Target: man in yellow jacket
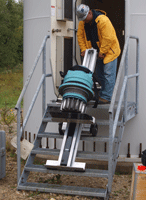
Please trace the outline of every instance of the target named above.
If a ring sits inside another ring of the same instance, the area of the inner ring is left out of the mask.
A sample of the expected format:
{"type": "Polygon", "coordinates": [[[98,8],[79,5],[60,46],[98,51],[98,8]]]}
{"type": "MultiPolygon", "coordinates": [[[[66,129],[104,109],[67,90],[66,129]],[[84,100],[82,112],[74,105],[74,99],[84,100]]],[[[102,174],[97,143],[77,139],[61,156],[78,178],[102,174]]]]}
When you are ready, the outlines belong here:
{"type": "Polygon", "coordinates": [[[85,54],[86,49],[88,49],[92,48],[97,49],[98,53],[97,65],[95,69],[95,72],[98,78],[98,81],[101,86],[101,89],[99,93],[99,103],[101,104],[110,103],[115,83],[116,78],[117,60],[117,59],[121,52],[119,44],[114,27],[104,11],[98,10],[90,10],[89,6],[82,4],[80,4],[77,8],[76,12],[79,22],[77,34],[78,42],[79,45],[81,50],[81,56],[84,56],[85,54]]]}

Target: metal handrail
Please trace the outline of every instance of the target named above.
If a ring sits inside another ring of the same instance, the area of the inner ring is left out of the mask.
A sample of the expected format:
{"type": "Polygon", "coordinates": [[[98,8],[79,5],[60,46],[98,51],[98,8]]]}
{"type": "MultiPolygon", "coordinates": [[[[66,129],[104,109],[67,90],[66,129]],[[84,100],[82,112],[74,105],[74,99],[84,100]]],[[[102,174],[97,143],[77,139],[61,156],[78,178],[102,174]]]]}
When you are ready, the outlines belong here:
{"type": "Polygon", "coordinates": [[[126,43],[125,43],[121,61],[115,85],[111,102],[109,109],[109,120],[110,124],[109,129],[109,154],[108,171],[109,169],[108,176],[108,183],[109,187],[108,189],[110,193],[111,191],[111,185],[114,173],[113,166],[113,146],[114,140],[116,133],[117,125],[118,123],[121,110],[123,98],[124,98],[124,112],[122,118],[123,125],[122,126],[124,127],[127,120],[127,87],[128,79],[132,78],[136,78],[136,114],[138,113],[139,95],[139,90],[138,92],[139,84],[139,38],[138,38],[134,36],[130,36],[126,39],[126,43]],[[136,73],[131,75],[128,75],[128,50],[129,40],[130,38],[135,39],[136,39],[137,43],[137,47],[136,68],[136,73]],[[115,118],[114,115],[114,107],[116,99],[117,94],[119,87],[120,80],[122,73],[123,68],[125,63],[125,73],[123,83],[121,90],[119,99],[116,111],[115,114],[115,118]]]}
{"type": "Polygon", "coordinates": [[[24,129],[26,125],[32,110],[35,103],[38,95],[42,85],[43,87],[43,102],[42,108],[43,106],[43,113],[45,109],[46,87],[45,81],[46,77],[49,77],[53,75],[51,74],[47,74],[46,76],[46,42],[49,37],[50,39],[50,36],[48,34],[44,39],[41,46],[37,56],[35,60],[34,64],[29,74],[22,90],[16,105],[15,108],[16,110],[17,108],[17,182],[19,182],[21,174],[21,155],[20,151],[21,147],[20,146],[20,142],[22,135],[24,129]],[[27,89],[31,79],[33,75],[39,60],[42,53],[43,51],[43,67],[42,74],[43,72],[41,79],[39,83],[36,91],[33,98],[28,110],[22,126],[22,128],[20,124],[21,106],[21,102],[27,89]]]}
{"type": "Polygon", "coordinates": [[[124,48],[120,64],[117,77],[116,79],[116,83],[115,84],[113,93],[109,109],[109,113],[112,113],[114,108],[115,100],[116,102],[116,97],[120,81],[121,75],[122,75],[122,71],[124,66],[125,58],[129,42],[129,36],[126,40],[124,47],[124,48]]]}
{"type": "Polygon", "coordinates": [[[77,30],[76,25],[76,8],[77,0],[73,0],[72,2],[73,10],[73,65],[74,65],[78,64],[76,56],[76,34],[77,30]]]}
{"type": "MultiPolygon", "coordinates": [[[[130,38],[138,40],[137,41],[137,53],[136,68],[136,74],[132,75],[129,75],[128,78],[137,77],[139,76],[139,38],[134,36],[131,36],[127,37],[124,47],[124,48],[120,64],[117,77],[116,80],[116,81],[112,97],[111,102],[109,109],[108,113],[109,111],[109,113],[113,113],[115,103],[116,99],[116,97],[119,87],[120,80],[122,73],[122,71],[124,67],[125,60],[127,53],[128,49],[129,41],[130,38]]],[[[138,89],[138,84],[136,87],[136,93],[138,89]]],[[[138,97],[137,99],[137,105],[138,103],[138,97]]],[[[137,85],[138,83],[139,79],[138,81],[137,79],[137,85]]],[[[137,111],[138,113],[138,108],[137,111]]]]}
{"type": "MultiPolygon", "coordinates": [[[[120,65],[116,82],[114,89],[112,98],[109,110],[109,113],[112,114],[113,112],[116,99],[116,97],[118,90],[119,85],[122,72],[124,65],[125,59],[128,52],[128,48],[129,40],[130,38],[138,40],[137,41],[137,50],[136,67],[136,73],[131,75],[128,75],[128,66],[125,66],[126,72],[121,90],[121,91],[117,108],[115,115],[115,120],[114,118],[112,125],[113,123],[112,138],[114,138],[115,137],[116,131],[117,126],[120,113],[122,105],[122,103],[126,89],[127,84],[128,80],[128,79],[136,77],[135,78],[137,79],[136,83],[137,87],[136,85],[136,107],[137,109],[138,101],[138,84],[137,82],[140,80],[136,78],[140,77],[139,76],[139,38],[138,38],[134,36],[129,36],[126,41],[124,48],[120,65]]],[[[125,102],[126,100],[125,105],[127,105],[127,99],[126,97],[125,102]]],[[[125,116],[125,122],[127,117],[128,116],[125,116]]],[[[136,114],[138,112],[138,108],[137,110],[136,114]]],[[[126,108],[125,109],[126,111],[126,108]]]]}
{"type": "Polygon", "coordinates": [[[45,37],[43,41],[37,56],[33,66],[24,85],[18,100],[16,105],[15,108],[16,109],[18,109],[20,105],[26,91],[31,79],[36,67],[38,62],[43,50],[45,45],[48,38],[50,38],[50,36],[48,35],[46,36],[45,37]]]}
{"type": "Polygon", "coordinates": [[[121,91],[119,100],[116,112],[115,117],[113,124],[113,130],[112,134],[113,138],[115,137],[117,125],[118,123],[120,112],[122,105],[122,101],[124,97],[125,90],[127,85],[128,77],[126,76],[125,75],[124,79],[121,91]]]}

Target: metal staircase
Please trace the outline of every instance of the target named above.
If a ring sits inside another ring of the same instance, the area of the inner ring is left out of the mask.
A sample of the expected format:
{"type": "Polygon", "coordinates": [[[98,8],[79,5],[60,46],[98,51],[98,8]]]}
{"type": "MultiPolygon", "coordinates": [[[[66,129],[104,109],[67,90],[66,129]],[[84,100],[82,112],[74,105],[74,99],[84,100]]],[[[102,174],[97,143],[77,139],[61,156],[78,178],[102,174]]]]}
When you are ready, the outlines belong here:
{"type": "MultiPolygon", "coordinates": [[[[59,121],[49,113],[53,109],[60,111],[60,102],[53,102],[48,104],[44,114],[40,128],[34,142],[34,147],[31,152],[28,158],[22,174],[21,175],[20,148],[20,140],[22,136],[23,131],[25,127],[41,86],[43,84],[46,77],[50,77],[51,75],[46,75],[44,69],[43,71],[44,73],[41,80],[31,105],[30,106],[22,127],[20,127],[20,117],[21,107],[20,109],[21,102],[39,58],[42,52],[43,52],[45,56],[45,47],[48,36],[46,36],[44,40],[34,65],[29,76],[18,101],[16,106],[17,112],[17,155],[18,177],[17,176],[18,184],[17,190],[30,190],[35,191],[57,193],[88,196],[101,197],[105,199],[103,200],[108,200],[112,187],[112,182],[116,167],[118,157],[123,134],[126,122],[134,117],[138,112],[138,92],[139,70],[139,42],[138,38],[132,36],[128,37],[125,44],[121,61],[113,94],[112,99],[110,105],[100,105],[95,109],[94,107],[94,112],[99,116],[94,118],[99,127],[100,126],[108,127],[108,134],[106,137],[100,136],[100,132],[96,137],[92,137],[89,130],[89,126],[82,126],[80,140],[84,141],[101,142],[108,142],[109,145],[108,152],[101,152],[77,151],[76,157],[81,159],[100,160],[104,160],[108,161],[108,170],[90,169],[87,168],[84,172],[77,171],[70,169],[71,170],[55,169],[49,169],[42,165],[35,165],[34,160],[37,154],[58,156],[60,151],[59,149],[40,148],[42,138],[58,138],[60,139],[64,137],[58,133],[45,132],[48,123],[53,122],[55,123],[59,121]],[[39,172],[66,175],[97,177],[107,178],[108,182],[106,188],[94,188],[84,187],[70,186],[55,184],[41,183],[37,183],[27,182],[30,172],[39,172]],[[137,60],[136,73],[132,75],[128,75],[128,46],[130,38],[136,39],[137,43],[137,54],[136,58],[137,60]],[[127,97],[127,84],[128,79],[136,77],[136,97],[134,102],[128,102],[127,97]],[[121,78],[123,79],[122,84],[121,91],[118,100],[117,97],[117,92],[119,88],[121,78]],[[105,119],[100,119],[100,114],[97,113],[107,113],[104,115],[109,116],[105,119]],[[122,72],[125,68],[125,74],[122,78],[122,72]]],[[[92,124],[92,120],[79,120],[64,118],[60,120],[64,122],[72,123],[74,122],[82,124],[92,124]]],[[[90,101],[87,105],[87,111],[93,110],[94,101],[90,101]]],[[[44,67],[45,70],[45,64],[44,67]]]]}

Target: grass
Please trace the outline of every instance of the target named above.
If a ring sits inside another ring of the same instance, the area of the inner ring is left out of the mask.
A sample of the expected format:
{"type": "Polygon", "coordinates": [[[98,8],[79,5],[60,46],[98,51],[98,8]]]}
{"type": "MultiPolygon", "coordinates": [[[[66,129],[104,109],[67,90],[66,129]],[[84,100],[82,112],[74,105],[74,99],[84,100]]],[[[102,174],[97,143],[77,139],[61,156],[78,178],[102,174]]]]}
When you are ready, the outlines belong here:
{"type": "Polygon", "coordinates": [[[33,192],[26,197],[33,197],[39,195],[41,193],[38,191],[34,192],[33,192]]]}
{"type": "Polygon", "coordinates": [[[4,107],[5,107],[6,103],[9,108],[14,108],[17,102],[19,96],[21,92],[23,85],[23,67],[22,65],[18,65],[15,69],[9,70],[8,69],[2,70],[1,68],[0,73],[0,109],[4,107]]]}
{"type": "Polygon", "coordinates": [[[10,157],[15,158],[16,156],[16,154],[12,152],[10,153],[10,157]]]}

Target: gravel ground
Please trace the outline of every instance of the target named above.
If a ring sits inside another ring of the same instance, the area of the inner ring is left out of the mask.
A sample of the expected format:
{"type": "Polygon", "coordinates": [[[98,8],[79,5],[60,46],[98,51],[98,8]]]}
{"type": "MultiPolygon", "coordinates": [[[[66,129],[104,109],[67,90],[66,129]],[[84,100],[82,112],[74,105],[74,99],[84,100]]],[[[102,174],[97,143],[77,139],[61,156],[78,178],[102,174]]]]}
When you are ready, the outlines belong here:
{"type": "MultiPolygon", "coordinates": [[[[100,198],[76,196],[63,195],[59,194],[43,193],[28,191],[17,191],[17,166],[16,155],[11,151],[7,151],[6,164],[6,177],[0,180],[0,200],[10,200],[25,199],[54,200],[61,200],[59,199],[68,200],[78,200],[76,199],[85,200],[90,200],[88,199],[96,200],[100,198]]],[[[114,175],[113,185],[112,188],[112,192],[109,199],[117,199],[124,200],[124,199],[128,200],[130,195],[131,182],[132,176],[130,175],[114,175]]],[[[106,185],[107,181],[106,179],[98,178],[82,177],[68,176],[62,175],[59,180],[58,183],[61,185],[72,185],[88,187],[103,187],[106,185]]],[[[54,182],[55,183],[57,182],[56,175],[51,174],[35,173],[29,175],[29,181],[50,183],[54,182]]],[[[22,164],[22,170],[24,166],[24,165],[23,161],[22,164]]]]}

